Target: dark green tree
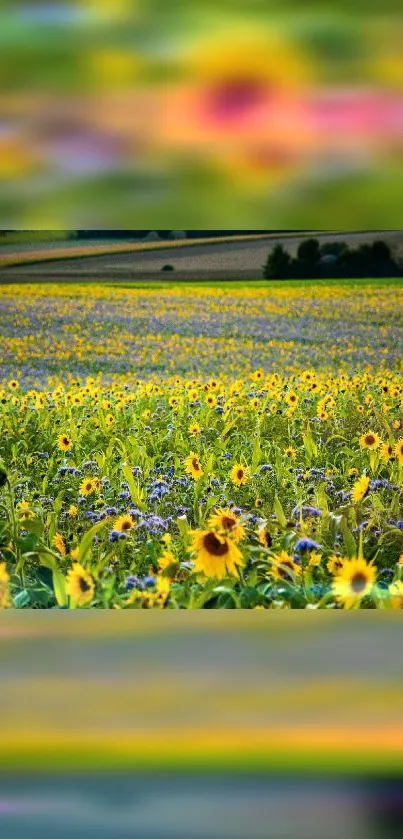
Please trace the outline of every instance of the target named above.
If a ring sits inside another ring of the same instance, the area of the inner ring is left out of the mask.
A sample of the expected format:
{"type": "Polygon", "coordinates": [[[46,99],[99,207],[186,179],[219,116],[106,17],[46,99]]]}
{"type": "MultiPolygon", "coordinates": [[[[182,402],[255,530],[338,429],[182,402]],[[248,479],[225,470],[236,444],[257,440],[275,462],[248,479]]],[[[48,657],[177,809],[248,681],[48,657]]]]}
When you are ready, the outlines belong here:
{"type": "Polygon", "coordinates": [[[277,244],[271,251],[263,268],[264,276],[265,279],[286,279],[290,278],[291,258],[282,245],[277,244]]]}

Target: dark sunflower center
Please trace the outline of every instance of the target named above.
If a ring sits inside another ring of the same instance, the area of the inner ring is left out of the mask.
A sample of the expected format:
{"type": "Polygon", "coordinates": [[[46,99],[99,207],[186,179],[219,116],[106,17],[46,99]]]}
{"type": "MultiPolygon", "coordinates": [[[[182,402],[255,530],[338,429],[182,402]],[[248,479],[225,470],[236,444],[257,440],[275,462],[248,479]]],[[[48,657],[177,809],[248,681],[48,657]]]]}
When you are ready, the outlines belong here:
{"type": "Polygon", "coordinates": [[[195,458],[193,458],[192,463],[193,468],[196,470],[197,470],[201,467],[199,467],[199,463],[197,459],[195,458]]]}
{"type": "Polygon", "coordinates": [[[373,435],[367,435],[365,439],[366,444],[368,445],[372,445],[375,443],[375,439],[373,435]]]}
{"type": "Polygon", "coordinates": [[[244,474],[243,470],[239,469],[237,472],[237,477],[240,481],[243,478],[244,474]]]}
{"type": "Polygon", "coordinates": [[[231,530],[236,524],[236,520],[233,518],[224,516],[222,519],[222,524],[224,529],[229,530],[231,530]]]}
{"type": "Polygon", "coordinates": [[[122,530],[130,530],[131,528],[131,523],[127,521],[124,521],[122,524],[122,530]]]}
{"type": "Polygon", "coordinates": [[[290,576],[289,572],[294,572],[294,566],[292,562],[290,561],[286,561],[281,563],[281,565],[285,567],[284,568],[280,568],[279,571],[280,575],[282,578],[286,578],[290,576]]]}
{"type": "Polygon", "coordinates": [[[226,121],[230,120],[232,121],[244,116],[253,108],[262,101],[265,92],[263,86],[258,80],[252,79],[227,79],[220,83],[210,92],[209,101],[209,108],[212,115],[217,119],[226,121]]]}
{"type": "Polygon", "coordinates": [[[227,542],[221,542],[217,537],[214,532],[210,532],[205,535],[203,540],[204,546],[208,553],[214,556],[222,556],[228,553],[228,546],[227,542]]]}
{"type": "Polygon", "coordinates": [[[367,578],[365,574],[361,572],[357,572],[351,579],[351,587],[354,593],[359,594],[366,588],[367,582],[367,578]]]}
{"type": "Polygon", "coordinates": [[[87,593],[90,589],[90,585],[88,583],[84,578],[80,576],[78,579],[78,582],[80,590],[83,594],[87,593]]]}

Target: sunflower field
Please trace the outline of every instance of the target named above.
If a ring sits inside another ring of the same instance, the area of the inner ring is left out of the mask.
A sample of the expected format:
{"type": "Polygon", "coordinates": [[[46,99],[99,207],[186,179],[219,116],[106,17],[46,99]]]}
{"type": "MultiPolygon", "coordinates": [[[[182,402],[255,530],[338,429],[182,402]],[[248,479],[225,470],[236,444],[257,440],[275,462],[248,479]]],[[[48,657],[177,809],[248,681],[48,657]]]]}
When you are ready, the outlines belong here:
{"type": "Polygon", "coordinates": [[[394,609],[403,607],[403,385],[402,374],[403,296],[400,282],[378,280],[336,283],[206,284],[93,285],[25,284],[0,286],[2,352],[0,366],[0,608],[199,609],[394,609]]]}

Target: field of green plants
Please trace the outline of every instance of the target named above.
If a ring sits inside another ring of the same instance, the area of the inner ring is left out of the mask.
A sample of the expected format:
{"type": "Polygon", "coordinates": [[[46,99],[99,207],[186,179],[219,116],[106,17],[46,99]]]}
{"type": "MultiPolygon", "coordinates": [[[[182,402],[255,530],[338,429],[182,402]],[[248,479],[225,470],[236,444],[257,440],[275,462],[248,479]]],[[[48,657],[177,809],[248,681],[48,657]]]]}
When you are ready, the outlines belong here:
{"type": "Polygon", "coordinates": [[[200,609],[395,609],[403,606],[403,392],[402,373],[403,295],[401,281],[380,281],[223,284],[140,285],[136,286],[16,284],[0,286],[2,356],[0,360],[0,604],[3,608],[200,609]]]}

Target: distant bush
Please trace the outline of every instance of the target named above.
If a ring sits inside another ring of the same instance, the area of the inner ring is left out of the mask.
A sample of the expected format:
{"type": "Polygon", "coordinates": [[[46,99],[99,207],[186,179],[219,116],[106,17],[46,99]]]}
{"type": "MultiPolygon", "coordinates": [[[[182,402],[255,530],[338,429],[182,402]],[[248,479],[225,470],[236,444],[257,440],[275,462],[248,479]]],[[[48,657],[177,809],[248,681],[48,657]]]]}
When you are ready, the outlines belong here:
{"type": "Polygon", "coordinates": [[[169,264],[164,264],[166,265],[162,266],[161,271],[167,272],[174,271],[174,266],[173,266],[169,264]]]}
{"type": "Polygon", "coordinates": [[[390,249],[386,242],[378,240],[371,244],[363,244],[355,249],[351,249],[343,242],[326,243],[320,247],[318,240],[308,239],[301,242],[297,252],[297,258],[292,260],[282,245],[276,245],[269,254],[264,269],[264,275],[265,279],[334,278],[384,277],[403,276],[403,269],[399,261],[394,258],[390,249]]]}
{"type": "Polygon", "coordinates": [[[181,230],[173,230],[168,234],[168,238],[174,240],[183,240],[187,238],[187,235],[185,231],[181,230]]]}
{"type": "Polygon", "coordinates": [[[320,247],[320,253],[321,257],[329,255],[333,255],[339,257],[342,253],[348,249],[346,242],[335,241],[333,242],[324,243],[320,247]]]}
{"type": "Polygon", "coordinates": [[[143,241],[146,242],[153,242],[160,241],[160,237],[157,231],[151,231],[144,237],[143,241]]]}
{"type": "Polygon", "coordinates": [[[288,253],[287,253],[282,245],[278,244],[272,250],[269,254],[266,262],[263,268],[264,272],[264,277],[267,279],[286,279],[290,277],[291,259],[288,253]]]}

